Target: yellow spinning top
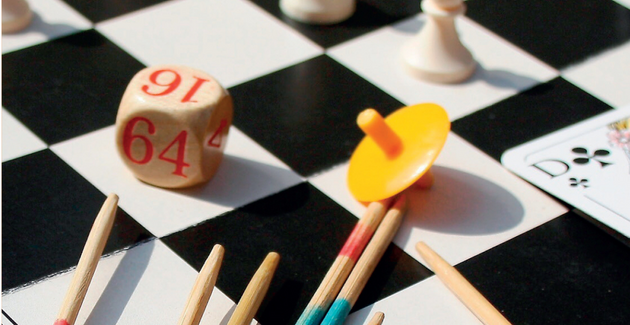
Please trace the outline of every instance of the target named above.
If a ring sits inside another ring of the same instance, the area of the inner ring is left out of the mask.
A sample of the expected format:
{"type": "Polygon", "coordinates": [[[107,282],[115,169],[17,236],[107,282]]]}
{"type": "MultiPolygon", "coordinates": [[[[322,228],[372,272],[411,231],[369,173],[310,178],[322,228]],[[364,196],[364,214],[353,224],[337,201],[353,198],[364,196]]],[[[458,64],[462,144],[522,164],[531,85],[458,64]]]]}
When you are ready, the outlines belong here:
{"type": "Polygon", "coordinates": [[[351,158],[347,177],[349,189],[356,199],[362,202],[370,202],[384,199],[396,195],[417,181],[428,171],[440,152],[446,140],[450,127],[450,122],[444,109],[436,104],[427,103],[410,106],[399,109],[384,119],[375,109],[368,109],[359,114],[356,122],[366,135],[356,148],[351,158]]]}

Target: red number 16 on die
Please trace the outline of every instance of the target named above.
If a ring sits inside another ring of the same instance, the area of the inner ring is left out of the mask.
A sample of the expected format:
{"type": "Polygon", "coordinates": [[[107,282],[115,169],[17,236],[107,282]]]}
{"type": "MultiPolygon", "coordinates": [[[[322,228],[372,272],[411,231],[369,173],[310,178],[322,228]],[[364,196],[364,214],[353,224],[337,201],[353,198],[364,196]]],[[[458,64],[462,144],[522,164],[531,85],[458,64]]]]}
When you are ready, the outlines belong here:
{"type": "Polygon", "coordinates": [[[178,188],[191,186],[208,181],[215,173],[221,161],[233,115],[233,105],[231,96],[214,78],[203,72],[184,66],[165,65],[146,68],[137,73],[130,82],[122,98],[116,121],[116,141],[119,154],[126,165],[137,178],[152,185],[169,188],[178,188]]]}

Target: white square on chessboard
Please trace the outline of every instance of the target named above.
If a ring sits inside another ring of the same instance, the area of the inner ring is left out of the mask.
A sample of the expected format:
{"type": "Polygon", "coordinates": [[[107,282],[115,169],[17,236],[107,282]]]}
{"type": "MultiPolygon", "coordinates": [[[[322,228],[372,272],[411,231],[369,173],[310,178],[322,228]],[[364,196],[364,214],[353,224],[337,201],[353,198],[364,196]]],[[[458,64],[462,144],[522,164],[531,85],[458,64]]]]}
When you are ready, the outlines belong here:
{"type": "Polygon", "coordinates": [[[568,68],[562,72],[563,77],[603,101],[614,107],[619,107],[630,103],[630,91],[628,91],[628,85],[630,85],[630,41],[621,46],[593,57],[584,62],[568,68]]]}
{"type": "Polygon", "coordinates": [[[328,54],[380,88],[407,105],[430,102],[443,106],[447,111],[451,120],[467,115],[531,87],[556,77],[559,72],[465,17],[458,17],[456,22],[460,37],[478,62],[477,70],[469,80],[458,84],[439,84],[426,82],[413,78],[404,71],[400,51],[401,47],[418,33],[424,24],[425,16],[420,15],[391,26],[389,26],[329,49],[328,54]]]}
{"type": "Polygon", "coordinates": [[[629,8],[630,8],[630,0],[614,0],[617,2],[629,8]]]}
{"type": "Polygon", "coordinates": [[[5,109],[2,109],[2,162],[3,162],[32,153],[45,149],[47,147],[45,143],[34,134],[5,109]]]}
{"type": "Polygon", "coordinates": [[[349,316],[344,324],[349,325],[362,325],[367,323],[377,311],[384,312],[386,324],[410,324],[409,320],[415,319],[422,320],[421,325],[463,324],[478,325],[482,324],[476,316],[441,282],[436,275],[429,278],[351,314],[349,316]]]}
{"type": "Polygon", "coordinates": [[[31,23],[26,29],[14,34],[2,34],[2,53],[6,53],[45,42],[49,40],[70,34],[75,32],[92,28],[92,23],[63,1],[59,0],[39,0],[35,1],[28,1],[33,13],[33,17],[31,23]]]}
{"type": "Polygon", "coordinates": [[[119,206],[153,234],[162,237],[214,217],[263,197],[280,191],[303,181],[299,176],[283,163],[241,132],[235,127],[231,128],[223,160],[215,176],[206,184],[188,189],[172,190],[155,187],[137,180],[126,167],[117,152],[115,142],[115,127],[111,126],[52,146],[53,151],[104,194],[115,193],[120,197],[119,206]]]}
{"type": "MultiPolygon", "coordinates": [[[[542,192],[504,169],[500,164],[466,142],[451,132],[444,148],[432,168],[435,182],[431,189],[423,190],[413,186],[407,191],[408,209],[403,222],[394,242],[406,252],[423,263],[414,247],[418,241],[424,241],[451,264],[457,264],[565,213],[566,209],[542,192]]],[[[366,209],[353,198],[347,187],[346,180],[348,164],[344,164],[310,179],[309,181],[359,218],[366,209]]]]}
{"type": "MultiPolygon", "coordinates": [[[[184,308],[186,301],[196,279],[198,272],[161,242],[154,240],[101,259],[98,265],[75,324],[122,325],[155,324],[175,324],[184,308]]],[[[52,277],[15,292],[3,295],[3,309],[19,324],[53,324],[71,280],[75,272],[73,271],[52,277]]],[[[217,288],[214,288],[202,320],[202,324],[217,324],[228,321],[236,304],[217,288]]]]}
{"type": "Polygon", "coordinates": [[[226,88],[321,54],[323,50],[312,42],[251,3],[243,0],[185,0],[165,3],[97,24],[97,29],[122,48],[146,65],[169,64],[178,64],[192,67],[213,75],[226,88]]]}

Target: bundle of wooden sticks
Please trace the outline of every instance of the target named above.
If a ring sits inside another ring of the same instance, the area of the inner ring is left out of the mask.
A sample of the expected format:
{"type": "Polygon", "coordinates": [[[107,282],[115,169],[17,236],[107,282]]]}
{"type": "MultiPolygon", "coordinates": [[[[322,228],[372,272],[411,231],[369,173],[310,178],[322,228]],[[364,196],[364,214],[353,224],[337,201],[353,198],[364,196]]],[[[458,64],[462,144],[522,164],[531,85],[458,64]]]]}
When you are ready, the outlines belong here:
{"type": "MultiPolygon", "coordinates": [[[[297,325],[342,325],[384,253],[397,232],[406,209],[406,199],[403,194],[396,198],[371,203],[355,227],[311,300],[298,321],[297,325]]],[[[78,263],[76,270],[54,325],[74,325],[78,313],[114,223],[117,207],[118,195],[110,194],[103,205],[93,225],[78,263]]],[[[426,262],[454,293],[486,324],[510,324],[505,318],[451,266],[434,252],[425,243],[420,242],[417,246],[418,251],[426,262]]],[[[198,325],[205,310],[217,279],[224,255],[224,248],[217,243],[213,248],[200,271],[177,325],[198,325]]],[[[280,259],[280,254],[271,251],[264,260],[246,288],[227,325],[247,325],[251,323],[266,294],[280,259]]],[[[378,325],[383,323],[384,314],[377,311],[367,325],[378,325]]]]}

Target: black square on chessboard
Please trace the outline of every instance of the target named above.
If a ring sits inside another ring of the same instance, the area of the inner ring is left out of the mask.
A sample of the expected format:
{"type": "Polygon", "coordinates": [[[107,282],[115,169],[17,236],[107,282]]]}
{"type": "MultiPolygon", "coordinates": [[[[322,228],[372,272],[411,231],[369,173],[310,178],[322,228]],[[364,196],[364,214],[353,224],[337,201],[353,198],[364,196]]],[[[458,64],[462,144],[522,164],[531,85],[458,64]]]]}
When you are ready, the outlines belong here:
{"type": "MultiPolygon", "coordinates": [[[[225,256],[217,282],[217,287],[235,302],[239,300],[249,281],[267,254],[272,251],[279,252],[281,259],[268,293],[256,318],[262,324],[282,325],[295,323],[306,306],[350,234],[358,219],[308,183],[303,183],[162,239],[168,246],[199,271],[215,243],[225,246],[225,256]]],[[[431,272],[392,243],[386,252],[358,301],[356,308],[365,306],[414,284],[430,276],[431,272]]]]}
{"type": "Polygon", "coordinates": [[[452,125],[452,130],[459,135],[494,158],[500,160],[502,154],[507,150],[516,146],[543,136],[611,109],[609,105],[601,101],[562,78],[558,77],[546,83],[541,84],[486,108],[454,121],[452,125]]]}
{"type": "Polygon", "coordinates": [[[583,0],[561,1],[538,0],[516,1],[475,0],[466,2],[468,9],[466,15],[500,36],[557,69],[562,69],[582,61],[598,53],[624,43],[630,40],[630,10],[612,0],[583,0]]]}
{"type": "MultiPolygon", "coordinates": [[[[67,269],[76,266],[93,223],[107,196],[98,190],[51,151],[47,149],[5,162],[2,166],[2,290],[11,289],[67,269]]],[[[152,237],[152,235],[122,210],[118,208],[116,219],[105,252],[110,252],[124,248],[152,237]]]]}
{"type": "Polygon", "coordinates": [[[82,0],[63,0],[84,16],[94,23],[96,23],[132,12],[159,3],[167,1],[165,0],[143,0],[125,1],[97,0],[92,0],[88,1],[82,0]]]}
{"type": "Polygon", "coordinates": [[[468,260],[458,265],[457,269],[490,301],[514,324],[627,324],[630,317],[630,311],[627,307],[630,303],[628,272],[630,268],[630,254],[627,247],[574,213],[570,212],[566,214],[468,260]]]}
{"type": "Polygon", "coordinates": [[[234,87],[229,89],[234,98],[235,112],[234,125],[286,163],[295,171],[304,176],[308,176],[345,161],[349,158],[363,135],[356,123],[357,115],[366,108],[374,108],[385,116],[404,105],[392,97],[346,68],[326,55],[322,55],[315,58],[234,87]]]}
{"type": "Polygon", "coordinates": [[[144,68],[142,64],[94,30],[89,30],[21,50],[3,55],[2,77],[3,81],[2,96],[2,105],[45,142],[50,145],[62,141],[114,124],[121,98],[127,85],[136,72],[144,68]]]}
{"type": "Polygon", "coordinates": [[[356,3],[356,10],[352,16],[346,20],[337,24],[325,25],[308,24],[299,22],[290,18],[283,13],[279,6],[279,0],[250,0],[252,1],[301,33],[324,48],[328,48],[370,32],[411,16],[420,13],[420,0],[414,0],[393,1],[375,0],[358,0],[356,3]]]}

